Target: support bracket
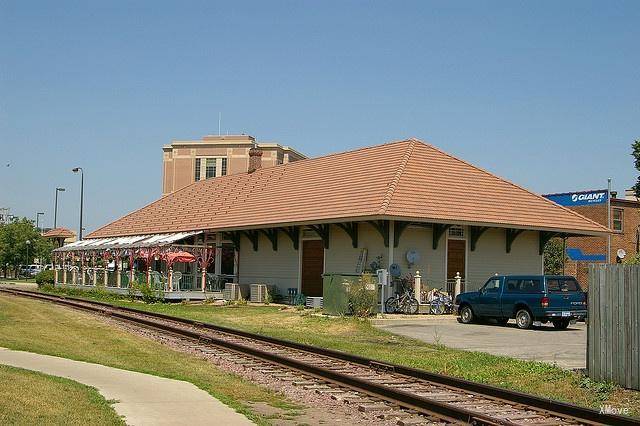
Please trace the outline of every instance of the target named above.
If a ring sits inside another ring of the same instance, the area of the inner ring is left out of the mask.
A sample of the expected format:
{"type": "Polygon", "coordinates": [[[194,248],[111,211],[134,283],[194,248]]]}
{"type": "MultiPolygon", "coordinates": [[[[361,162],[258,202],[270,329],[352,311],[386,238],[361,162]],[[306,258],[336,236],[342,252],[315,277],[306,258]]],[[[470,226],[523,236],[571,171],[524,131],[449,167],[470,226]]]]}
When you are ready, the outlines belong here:
{"type": "Polygon", "coordinates": [[[231,231],[227,232],[223,232],[223,238],[226,239],[231,240],[233,243],[236,251],[241,249],[240,248],[240,243],[241,235],[240,231],[231,231]]]}
{"type": "Polygon", "coordinates": [[[358,222],[347,222],[345,223],[338,223],[334,224],[343,230],[351,237],[353,249],[358,247],[358,222]]]}
{"type": "Polygon", "coordinates": [[[505,233],[506,231],[506,253],[510,253],[511,251],[512,244],[517,237],[525,230],[521,229],[516,229],[506,228],[505,233]]]}
{"type": "Polygon", "coordinates": [[[441,238],[445,231],[446,231],[452,226],[449,224],[438,224],[434,223],[432,226],[433,233],[433,237],[432,246],[433,250],[437,250],[439,242],[441,238]]]}
{"type": "Polygon", "coordinates": [[[394,227],[394,247],[398,247],[400,238],[402,234],[405,230],[411,223],[412,222],[402,221],[396,221],[394,227]]]}
{"type": "Polygon", "coordinates": [[[479,226],[470,226],[470,251],[475,251],[476,247],[476,245],[480,237],[485,231],[489,229],[489,227],[479,226]]]}
{"type": "Polygon", "coordinates": [[[277,252],[278,246],[278,230],[277,228],[273,228],[271,229],[261,229],[260,231],[270,240],[272,245],[272,249],[277,252]]]}
{"type": "Polygon", "coordinates": [[[539,255],[543,255],[545,246],[548,241],[555,237],[561,237],[562,235],[561,233],[549,231],[540,231],[539,234],[539,255]]]}
{"type": "Polygon", "coordinates": [[[379,220],[377,221],[368,221],[368,223],[372,225],[380,234],[383,238],[384,244],[385,247],[389,247],[389,221],[387,220],[379,220]]]}
{"type": "Polygon", "coordinates": [[[258,251],[258,249],[259,231],[255,230],[243,230],[245,231],[241,231],[251,242],[254,251],[258,251]]]}
{"type": "Polygon", "coordinates": [[[309,227],[313,229],[322,239],[324,246],[325,249],[329,249],[329,233],[330,225],[328,224],[320,224],[318,225],[309,225],[309,227]]]}
{"type": "Polygon", "coordinates": [[[297,226],[290,226],[288,227],[279,228],[292,240],[294,250],[298,250],[299,248],[299,242],[300,228],[297,226]]]}

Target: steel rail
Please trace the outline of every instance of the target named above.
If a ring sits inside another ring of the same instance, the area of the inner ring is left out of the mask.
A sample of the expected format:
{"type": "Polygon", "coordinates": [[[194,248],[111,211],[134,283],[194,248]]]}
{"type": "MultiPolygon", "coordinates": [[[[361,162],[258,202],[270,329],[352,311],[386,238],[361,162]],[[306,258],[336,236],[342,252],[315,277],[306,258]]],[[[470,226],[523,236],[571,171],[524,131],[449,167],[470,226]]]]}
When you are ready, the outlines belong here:
{"type": "Polygon", "coordinates": [[[519,392],[448,376],[375,360],[330,349],[326,349],[238,330],[194,320],[91,300],[65,296],[61,296],[19,289],[0,287],[1,291],[67,305],[104,314],[168,331],[255,356],[296,369],[338,384],[346,385],[395,404],[427,414],[435,414],[467,423],[490,425],[513,425],[514,423],[480,414],[476,412],[420,397],[409,392],[395,389],[366,380],[342,374],[258,349],[215,338],[201,333],[115,312],[117,310],[197,327],[286,347],[322,356],[338,359],[371,368],[384,370],[411,377],[501,400],[507,403],[523,405],[542,411],[549,415],[568,418],[585,424],[622,425],[640,425],[640,421],[629,417],[601,413],[595,410],[519,392]]]}

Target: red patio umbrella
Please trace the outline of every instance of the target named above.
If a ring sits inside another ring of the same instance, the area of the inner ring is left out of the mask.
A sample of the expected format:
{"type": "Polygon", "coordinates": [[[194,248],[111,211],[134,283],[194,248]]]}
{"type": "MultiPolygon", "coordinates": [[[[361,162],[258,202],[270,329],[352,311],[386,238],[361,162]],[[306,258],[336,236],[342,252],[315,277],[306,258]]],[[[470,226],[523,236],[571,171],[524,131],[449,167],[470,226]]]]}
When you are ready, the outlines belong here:
{"type": "Polygon", "coordinates": [[[166,256],[167,263],[171,265],[175,262],[188,263],[195,262],[196,258],[193,254],[183,251],[177,252],[169,252],[166,256]]]}

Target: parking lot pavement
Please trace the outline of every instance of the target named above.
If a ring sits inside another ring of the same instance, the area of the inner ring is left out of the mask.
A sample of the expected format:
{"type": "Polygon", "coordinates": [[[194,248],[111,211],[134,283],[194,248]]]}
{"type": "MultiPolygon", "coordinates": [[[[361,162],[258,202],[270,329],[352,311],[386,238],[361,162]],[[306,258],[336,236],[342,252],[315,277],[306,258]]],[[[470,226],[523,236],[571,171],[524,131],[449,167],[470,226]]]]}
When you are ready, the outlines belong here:
{"type": "Polygon", "coordinates": [[[567,330],[556,330],[549,324],[527,330],[517,329],[512,319],[507,326],[499,326],[491,323],[481,324],[462,324],[457,322],[455,318],[442,319],[425,316],[423,321],[398,319],[388,320],[374,320],[374,325],[379,328],[397,334],[418,339],[433,344],[438,343],[453,348],[485,352],[496,355],[503,355],[515,358],[553,363],[564,369],[577,369],[586,367],[586,323],[571,324],[567,330]]]}

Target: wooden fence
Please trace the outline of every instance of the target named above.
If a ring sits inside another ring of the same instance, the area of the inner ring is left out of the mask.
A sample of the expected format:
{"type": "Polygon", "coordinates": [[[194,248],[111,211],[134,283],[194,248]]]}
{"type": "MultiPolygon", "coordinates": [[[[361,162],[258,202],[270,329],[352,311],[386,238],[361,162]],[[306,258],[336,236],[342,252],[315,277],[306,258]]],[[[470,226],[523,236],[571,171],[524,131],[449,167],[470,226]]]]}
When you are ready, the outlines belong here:
{"type": "Polygon", "coordinates": [[[588,311],[587,365],[589,377],[597,380],[613,382],[625,387],[640,390],[640,265],[613,265],[591,264],[589,268],[588,311]]]}

